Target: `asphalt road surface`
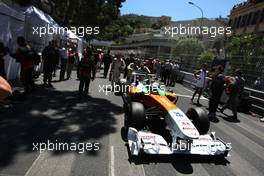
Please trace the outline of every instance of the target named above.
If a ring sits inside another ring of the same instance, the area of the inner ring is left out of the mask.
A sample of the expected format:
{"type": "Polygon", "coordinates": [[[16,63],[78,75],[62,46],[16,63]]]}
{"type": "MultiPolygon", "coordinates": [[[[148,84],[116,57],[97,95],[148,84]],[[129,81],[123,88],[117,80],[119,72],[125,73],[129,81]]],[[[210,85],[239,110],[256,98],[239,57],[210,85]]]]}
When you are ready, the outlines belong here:
{"type": "MultiPolygon", "coordinates": [[[[106,94],[101,86],[110,84],[108,80],[100,78],[102,75],[98,73],[96,80],[91,83],[90,92],[90,96],[80,101],[77,97],[78,82],[73,74],[73,79],[62,82],[53,82],[54,88],[43,88],[39,86],[35,92],[24,100],[20,100],[13,103],[13,108],[9,109],[0,109],[0,176],[18,176],[22,175],[31,176],[66,176],[71,175],[86,176],[154,176],[197,175],[205,176],[208,175],[239,175],[244,176],[263,175],[264,165],[264,139],[263,130],[264,124],[254,118],[244,114],[239,114],[239,121],[233,121],[226,116],[232,114],[228,109],[225,114],[218,114],[218,120],[211,121],[211,131],[215,131],[217,135],[225,141],[232,143],[232,149],[228,158],[218,158],[195,156],[190,156],[178,155],[162,157],[156,156],[146,156],[141,160],[134,162],[130,159],[126,144],[122,141],[120,130],[123,125],[123,120],[124,116],[122,106],[122,101],[121,97],[113,95],[113,93],[106,94]],[[75,147],[71,150],[49,151],[37,151],[34,145],[43,143],[43,146],[49,142],[56,144],[63,143],[79,145],[78,152],[75,147]],[[86,151],[82,153],[82,144],[89,145],[86,151]],[[99,143],[99,150],[95,151],[97,143],[99,143]]],[[[190,106],[190,97],[193,91],[180,85],[178,83],[174,89],[180,98],[177,104],[185,113],[190,106]]],[[[202,103],[206,109],[208,102],[204,97],[202,103]]],[[[38,85],[42,82],[38,80],[38,85]]]]}

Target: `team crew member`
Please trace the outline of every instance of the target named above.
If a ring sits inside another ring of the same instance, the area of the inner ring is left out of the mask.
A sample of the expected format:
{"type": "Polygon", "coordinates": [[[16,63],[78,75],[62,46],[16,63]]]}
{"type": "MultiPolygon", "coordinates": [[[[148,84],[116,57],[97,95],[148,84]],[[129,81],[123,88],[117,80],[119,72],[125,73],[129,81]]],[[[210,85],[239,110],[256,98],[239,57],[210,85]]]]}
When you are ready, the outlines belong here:
{"type": "Polygon", "coordinates": [[[139,70],[138,61],[134,61],[136,62],[133,62],[129,64],[127,70],[128,68],[127,79],[130,84],[133,80],[132,81],[133,77],[132,73],[138,71],[139,70]]]}
{"type": "Polygon", "coordinates": [[[223,70],[223,67],[221,66],[216,66],[215,69],[215,73],[210,77],[212,77],[212,81],[210,87],[211,95],[209,99],[209,118],[216,118],[216,113],[220,100],[222,93],[224,89],[225,80],[225,76],[222,74],[223,70]]]}
{"type": "Polygon", "coordinates": [[[78,75],[77,75],[80,80],[79,89],[79,98],[86,97],[87,97],[89,90],[90,81],[91,79],[94,80],[95,78],[96,70],[95,65],[94,58],[92,54],[92,52],[90,48],[87,48],[85,52],[84,56],[80,62],[79,61],[77,72],[78,75]]]}
{"type": "Polygon", "coordinates": [[[177,77],[179,70],[179,64],[176,63],[176,61],[173,61],[172,64],[172,66],[170,78],[170,82],[169,86],[170,86],[174,87],[177,79],[177,77]]]}
{"type": "Polygon", "coordinates": [[[222,107],[221,112],[223,113],[226,108],[229,107],[230,107],[233,113],[233,117],[236,121],[237,119],[237,108],[239,101],[239,99],[241,96],[244,88],[245,80],[242,76],[242,73],[239,69],[235,71],[236,76],[234,77],[229,77],[228,81],[229,81],[228,87],[229,89],[229,98],[226,104],[222,107]]]}
{"type": "Polygon", "coordinates": [[[146,63],[142,63],[139,68],[138,71],[143,73],[150,74],[151,73],[150,69],[146,66],[146,63]]]}
{"type": "Polygon", "coordinates": [[[167,60],[164,65],[164,74],[163,72],[164,76],[164,83],[167,87],[169,85],[171,72],[172,68],[171,61],[167,60]]]}
{"type": "Polygon", "coordinates": [[[114,60],[112,64],[111,70],[112,74],[112,85],[114,85],[114,83],[119,81],[121,73],[121,71],[125,69],[126,66],[124,60],[122,59],[120,54],[118,54],[114,60]]]}
{"type": "Polygon", "coordinates": [[[110,54],[110,50],[108,50],[107,55],[106,53],[103,57],[104,67],[104,78],[107,78],[107,73],[108,75],[109,68],[112,62],[112,56],[110,54]]]}
{"type": "Polygon", "coordinates": [[[202,69],[201,69],[197,72],[194,73],[194,75],[196,79],[195,91],[192,97],[191,102],[192,104],[194,99],[194,98],[198,92],[197,106],[198,104],[198,106],[202,105],[200,103],[200,98],[203,92],[204,86],[205,88],[207,73],[207,64],[204,63],[202,66],[202,69]]]}
{"type": "Polygon", "coordinates": [[[52,82],[52,74],[54,70],[54,67],[56,67],[56,63],[59,58],[59,52],[56,48],[56,41],[54,40],[52,41],[51,41],[47,47],[45,47],[42,53],[42,57],[44,62],[44,77],[43,82],[44,82],[43,86],[46,86],[48,82],[48,86],[51,87],[52,87],[51,80],[52,82]]]}

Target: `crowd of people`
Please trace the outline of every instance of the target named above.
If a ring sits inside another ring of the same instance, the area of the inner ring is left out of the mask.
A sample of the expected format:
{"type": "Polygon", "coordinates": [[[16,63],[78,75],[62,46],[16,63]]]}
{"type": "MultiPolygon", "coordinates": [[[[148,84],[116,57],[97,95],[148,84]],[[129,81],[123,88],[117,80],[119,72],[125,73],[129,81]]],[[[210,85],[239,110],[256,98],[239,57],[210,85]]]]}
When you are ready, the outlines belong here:
{"type": "MultiPolygon", "coordinates": [[[[7,54],[10,54],[21,66],[21,71],[20,75],[24,88],[24,93],[28,94],[35,90],[35,87],[33,75],[35,66],[43,62],[43,87],[53,87],[52,83],[58,67],[60,68],[59,82],[71,79],[72,71],[76,65],[77,69],[77,76],[80,82],[79,85],[79,98],[87,97],[89,93],[89,88],[90,82],[96,78],[96,73],[104,64],[103,74],[103,78],[109,78],[112,83],[120,81],[121,74],[128,82],[132,82],[132,72],[138,72],[148,74],[154,74],[164,85],[174,87],[180,75],[180,63],[174,60],[161,60],[153,58],[144,59],[131,54],[127,57],[122,56],[121,54],[111,55],[110,51],[104,52],[93,47],[89,46],[85,48],[80,59],[78,54],[73,48],[66,44],[59,47],[57,42],[53,40],[46,46],[42,52],[42,62],[39,56],[31,45],[27,43],[23,37],[18,37],[17,42],[18,46],[17,51],[13,53],[0,42],[0,76],[7,80],[6,76],[3,57],[7,54]]],[[[237,120],[237,111],[238,103],[241,98],[245,83],[242,72],[238,69],[235,71],[233,76],[227,76],[223,75],[223,66],[219,65],[214,66],[212,72],[208,73],[207,64],[202,64],[201,69],[194,73],[195,83],[195,90],[191,99],[191,103],[194,104],[194,98],[198,93],[197,104],[195,105],[201,106],[200,99],[207,84],[207,77],[210,77],[209,92],[209,118],[216,118],[216,113],[220,103],[223,90],[227,94],[229,98],[227,102],[220,108],[220,112],[224,112],[225,108],[230,108],[233,113],[233,118],[237,120]]],[[[260,85],[261,81],[259,78],[255,83],[256,87],[260,85]]]]}
{"type": "Polygon", "coordinates": [[[135,72],[143,73],[148,74],[152,74],[156,75],[156,77],[161,79],[161,83],[162,82],[167,86],[175,86],[176,81],[178,76],[180,72],[180,66],[178,62],[171,60],[160,61],[160,60],[152,58],[143,59],[132,54],[127,58],[122,57],[120,54],[117,54],[113,62],[111,69],[110,75],[110,79],[114,82],[120,79],[121,72],[124,72],[123,77],[127,79],[130,83],[132,80],[132,73],[135,72]]]}
{"type": "Polygon", "coordinates": [[[240,99],[241,99],[245,84],[245,79],[244,79],[242,71],[239,69],[235,70],[234,74],[231,76],[226,76],[222,73],[224,69],[222,65],[216,65],[213,67],[213,71],[209,74],[208,75],[207,65],[208,64],[204,63],[199,71],[195,72],[194,75],[196,82],[195,87],[195,91],[191,99],[191,103],[193,104],[194,97],[198,94],[197,105],[201,106],[200,102],[200,98],[206,86],[207,80],[206,82],[207,76],[211,78],[209,86],[209,117],[213,119],[214,118],[216,118],[216,113],[219,106],[222,95],[222,94],[225,90],[226,95],[228,95],[228,99],[226,102],[219,110],[223,113],[226,108],[230,108],[231,109],[233,114],[232,118],[237,121],[237,110],[239,103],[240,99]]]}

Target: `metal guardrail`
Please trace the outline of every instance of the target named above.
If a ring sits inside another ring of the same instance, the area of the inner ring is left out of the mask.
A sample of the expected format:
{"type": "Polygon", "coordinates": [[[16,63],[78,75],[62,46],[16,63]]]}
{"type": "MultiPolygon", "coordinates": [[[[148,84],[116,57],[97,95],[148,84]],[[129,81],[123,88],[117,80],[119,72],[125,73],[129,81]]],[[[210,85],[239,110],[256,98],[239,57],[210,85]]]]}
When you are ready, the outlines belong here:
{"type": "MultiPolygon", "coordinates": [[[[248,92],[249,92],[249,98],[252,103],[252,105],[251,112],[252,112],[259,115],[263,116],[264,114],[264,93],[263,91],[255,90],[251,88],[245,87],[244,90],[248,92]]],[[[185,72],[186,71],[181,71],[182,74],[184,74],[183,84],[189,87],[194,87],[195,79],[193,73],[185,72]]],[[[222,99],[226,99],[225,95],[224,96],[223,94],[222,99]]],[[[209,78],[207,78],[207,81],[211,79],[209,78]]]]}

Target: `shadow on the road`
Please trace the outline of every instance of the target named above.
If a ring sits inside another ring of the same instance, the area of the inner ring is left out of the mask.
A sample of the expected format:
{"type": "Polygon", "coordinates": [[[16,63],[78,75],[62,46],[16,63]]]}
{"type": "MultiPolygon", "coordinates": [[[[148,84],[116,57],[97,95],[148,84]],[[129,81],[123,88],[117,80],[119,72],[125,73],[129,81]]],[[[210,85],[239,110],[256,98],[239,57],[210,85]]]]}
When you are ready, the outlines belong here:
{"type": "MultiPolygon", "coordinates": [[[[113,125],[116,123],[114,116],[123,112],[122,108],[105,99],[90,97],[81,101],[77,99],[78,92],[62,91],[58,91],[54,89],[47,89],[41,88],[31,95],[30,95],[26,101],[17,104],[8,112],[1,112],[0,119],[0,170],[13,162],[18,154],[28,152],[33,152],[33,143],[47,143],[48,140],[52,142],[73,143],[100,142],[99,139],[116,131],[113,125]]],[[[67,150],[58,152],[54,151],[53,154],[64,154],[67,150]]],[[[97,155],[98,152],[87,152],[87,155],[97,155]]],[[[101,149],[104,146],[99,145],[101,149]]]]}
{"type": "Polygon", "coordinates": [[[138,158],[134,158],[130,156],[129,161],[133,162],[137,165],[143,164],[160,163],[171,163],[175,170],[183,174],[192,174],[194,170],[193,169],[192,164],[198,163],[201,164],[206,164],[223,165],[227,165],[231,163],[223,157],[221,156],[211,156],[191,155],[185,155],[181,154],[175,155],[165,155],[161,156],[155,155],[149,155],[143,154],[138,158]]]}
{"type": "Polygon", "coordinates": [[[212,156],[192,155],[179,154],[171,155],[149,155],[142,153],[137,157],[131,155],[129,151],[128,145],[126,144],[128,154],[129,158],[128,161],[137,165],[141,165],[143,164],[145,165],[153,163],[155,164],[160,163],[171,163],[175,170],[183,174],[192,174],[194,171],[192,165],[196,163],[201,164],[207,164],[222,165],[226,166],[227,165],[231,163],[227,160],[227,159],[222,156],[212,156]]]}
{"type": "Polygon", "coordinates": [[[240,120],[239,119],[235,119],[231,116],[225,116],[221,115],[218,117],[220,117],[224,120],[228,122],[235,123],[240,123],[240,120]]]}
{"type": "Polygon", "coordinates": [[[215,123],[219,123],[220,122],[218,118],[216,117],[213,117],[209,118],[210,122],[215,123]]]}

